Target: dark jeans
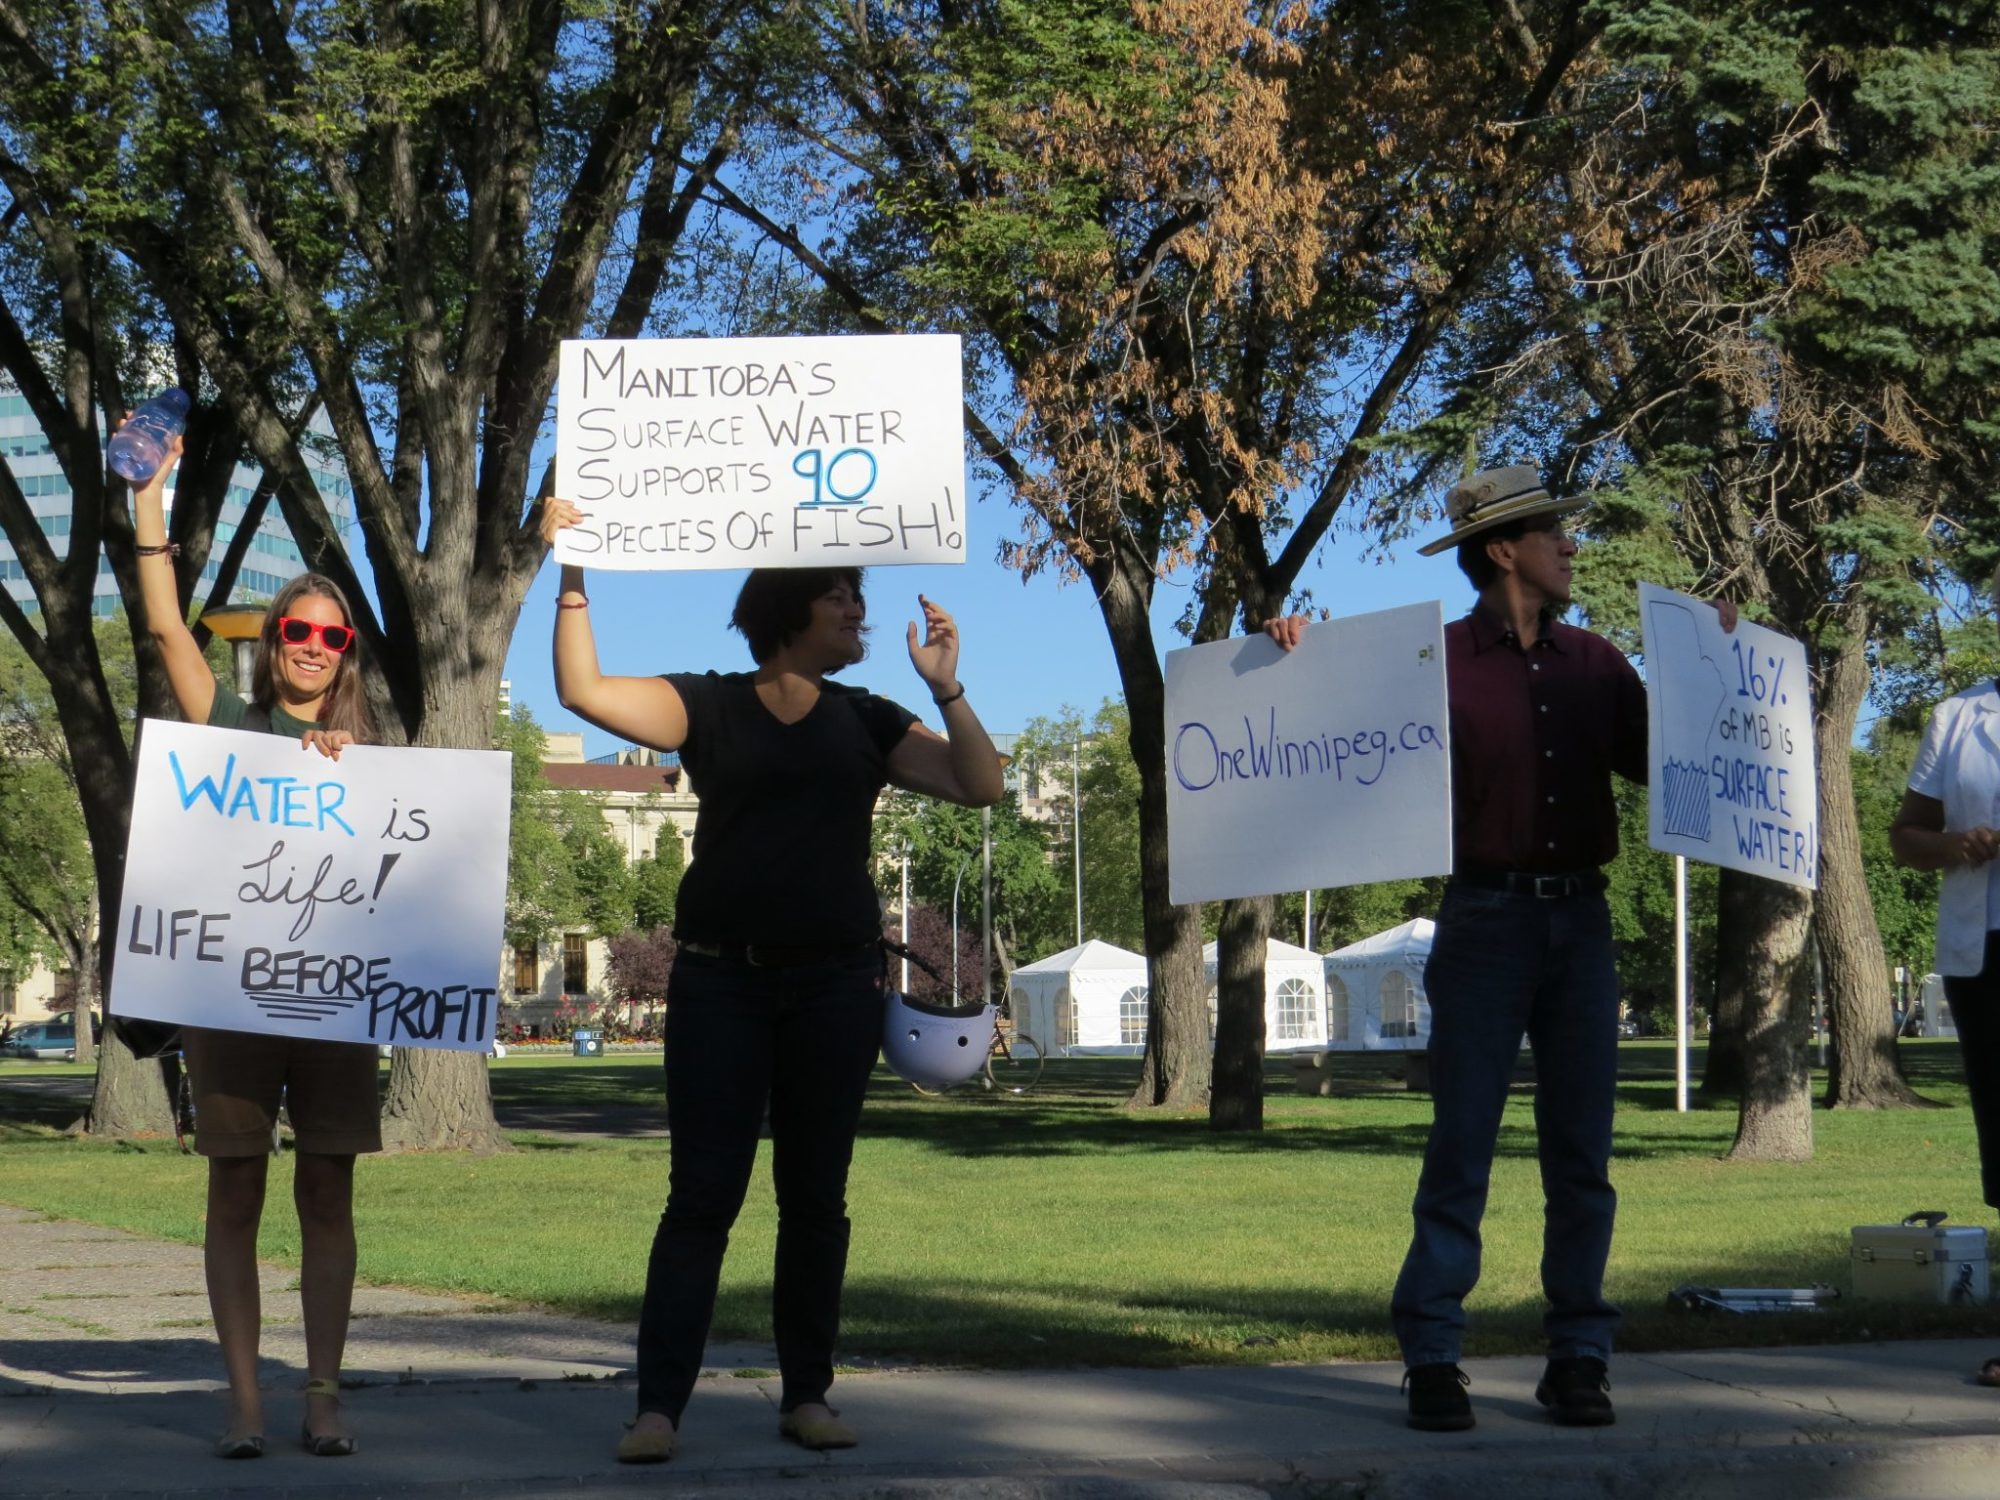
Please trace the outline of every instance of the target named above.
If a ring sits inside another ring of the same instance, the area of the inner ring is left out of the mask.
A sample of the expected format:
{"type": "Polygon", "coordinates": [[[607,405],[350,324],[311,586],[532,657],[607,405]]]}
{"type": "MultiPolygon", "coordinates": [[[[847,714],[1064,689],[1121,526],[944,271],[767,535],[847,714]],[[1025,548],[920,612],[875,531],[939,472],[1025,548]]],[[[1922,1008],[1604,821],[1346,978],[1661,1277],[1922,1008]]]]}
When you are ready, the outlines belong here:
{"type": "Polygon", "coordinates": [[[1453,885],[1443,898],[1424,980],[1433,1020],[1429,1051],[1434,1118],[1413,1208],[1414,1236],[1392,1296],[1392,1317],[1406,1365],[1458,1361],[1466,1322],[1463,1303],[1480,1277],[1482,1220],[1501,1118],[1523,1033],[1530,1039],[1536,1066],[1534,1109],[1545,1207],[1542,1283],[1550,1307],[1544,1323],[1551,1357],[1609,1356],[1618,1314],[1601,1290],[1617,1202],[1608,1175],[1616,1074],[1616,981],[1607,905],[1599,893],[1548,899],[1453,885]]]}
{"type": "Polygon", "coordinates": [[[768,968],[680,952],[673,967],[665,1028],[670,1177],[668,1200],[651,1250],[638,1336],[638,1411],[664,1413],[677,1424],[699,1374],[729,1233],[747,1192],[768,1100],[778,1221],[773,1288],[773,1324],[782,1377],[781,1410],[824,1400],[829,1389],[850,1230],[844,1194],[861,1107],[880,1042],[884,1004],[881,954],[807,966],[768,968]]]}
{"type": "Polygon", "coordinates": [[[1977,976],[1944,978],[1944,990],[1956,1029],[1971,1102],[1981,1165],[1983,1195],[1988,1205],[2000,1208],[2000,932],[1988,932],[1982,970],[1977,976]]]}

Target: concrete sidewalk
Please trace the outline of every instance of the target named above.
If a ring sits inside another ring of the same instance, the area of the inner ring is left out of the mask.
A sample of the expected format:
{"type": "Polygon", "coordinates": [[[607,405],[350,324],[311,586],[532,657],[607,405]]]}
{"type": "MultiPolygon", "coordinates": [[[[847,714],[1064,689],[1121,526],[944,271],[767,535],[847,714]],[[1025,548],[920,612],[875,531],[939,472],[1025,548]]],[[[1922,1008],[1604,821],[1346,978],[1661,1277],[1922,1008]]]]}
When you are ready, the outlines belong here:
{"type": "Polygon", "coordinates": [[[688,1415],[680,1453],[664,1468],[620,1469],[610,1454],[632,1403],[629,1329],[415,1293],[362,1290],[347,1364],[349,1416],[363,1448],[350,1460],[313,1460],[290,1441],[304,1374],[288,1271],[272,1271],[266,1304],[271,1450],[259,1461],[223,1464],[207,1453],[223,1414],[196,1250],[0,1207],[0,1497],[263,1495],[332,1500],[439,1496],[620,1496],[661,1489],[749,1497],[806,1492],[839,1497],[1208,1497],[1289,1494],[1376,1500],[1566,1500],[1583,1495],[1713,1500],[1923,1500],[2000,1495],[2000,1395],[1968,1378],[1988,1347],[1967,1341],[1621,1356],[1613,1370],[1619,1425],[1588,1432],[1552,1428],[1531,1396],[1541,1362],[1521,1357],[1469,1362],[1480,1426],[1470,1434],[1420,1435],[1403,1426],[1397,1368],[1385,1365],[1018,1373],[885,1369],[842,1375],[836,1398],[865,1441],[846,1454],[808,1455],[776,1438],[775,1357],[767,1347],[718,1347],[688,1415]]]}

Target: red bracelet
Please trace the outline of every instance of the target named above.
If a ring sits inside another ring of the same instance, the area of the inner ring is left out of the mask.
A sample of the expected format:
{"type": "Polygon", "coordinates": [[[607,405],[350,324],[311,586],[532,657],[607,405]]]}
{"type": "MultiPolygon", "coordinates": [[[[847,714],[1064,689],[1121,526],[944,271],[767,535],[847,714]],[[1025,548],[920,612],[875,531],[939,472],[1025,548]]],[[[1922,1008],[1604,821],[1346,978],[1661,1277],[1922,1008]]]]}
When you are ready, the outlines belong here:
{"type": "Polygon", "coordinates": [[[559,600],[556,607],[560,610],[579,609],[588,608],[588,598],[576,601],[565,601],[559,600]]]}

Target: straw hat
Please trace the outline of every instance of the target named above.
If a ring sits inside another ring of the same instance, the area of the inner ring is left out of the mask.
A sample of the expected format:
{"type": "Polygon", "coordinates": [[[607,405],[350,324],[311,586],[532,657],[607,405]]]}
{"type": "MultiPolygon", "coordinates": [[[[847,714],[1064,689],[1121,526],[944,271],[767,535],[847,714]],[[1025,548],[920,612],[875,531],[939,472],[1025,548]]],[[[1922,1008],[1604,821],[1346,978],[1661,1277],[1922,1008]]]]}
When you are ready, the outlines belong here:
{"type": "Polygon", "coordinates": [[[1552,496],[1543,484],[1539,471],[1531,465],[1516,465],[1481,471],[1453,486],[1446,496],[1446,513],[1451,532],[1418,548],[1420,555],[1431,556],[1487,530],[1540,515],[1565,513],[1583,509],[1591,502],[1586,498],[1552,496]]]}

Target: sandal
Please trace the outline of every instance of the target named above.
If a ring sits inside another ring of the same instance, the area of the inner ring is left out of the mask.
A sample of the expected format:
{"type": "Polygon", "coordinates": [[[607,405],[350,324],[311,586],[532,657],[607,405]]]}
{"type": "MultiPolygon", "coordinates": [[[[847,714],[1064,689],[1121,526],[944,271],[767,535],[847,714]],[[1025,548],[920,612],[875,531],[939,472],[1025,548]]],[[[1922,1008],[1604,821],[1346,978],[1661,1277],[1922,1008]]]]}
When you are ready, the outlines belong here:
{"type": "MultiPolygon", "coordinates": [[[[352,1456],[357,1450],[356,1439],[347,1435],[314,1435],[309,1426],[302,1420],[301,1445],[308,1454],[317,1457],[333,1457],[352,1456]]],[[[340,1403],[338,1378],[313,1378],[306,1383],[305,1392],[306,1397],[320,1396],[333,1400],[337,1407],[340,1403]]]]}
{"type": "Polygon", "coordinates": [[[1985,1361],[1980,1367],[1974,1378],[1977,1384],[1990,1387],[2000,1387],[2000,1356],[1996,1356],[1985,1361]]]}

